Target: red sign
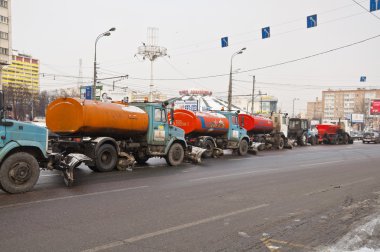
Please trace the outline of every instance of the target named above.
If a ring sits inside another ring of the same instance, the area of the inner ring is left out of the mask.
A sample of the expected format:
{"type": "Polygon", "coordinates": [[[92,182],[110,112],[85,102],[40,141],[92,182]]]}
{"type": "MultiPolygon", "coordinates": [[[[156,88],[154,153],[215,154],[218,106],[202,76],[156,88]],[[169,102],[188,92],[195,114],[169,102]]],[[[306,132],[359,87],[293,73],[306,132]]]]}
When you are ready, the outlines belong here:
{"type": "Polygon", "coordinates": [[[371,101],[370,114],[373,115],[380,115],[380,100],[373,100],[371,101]]]}

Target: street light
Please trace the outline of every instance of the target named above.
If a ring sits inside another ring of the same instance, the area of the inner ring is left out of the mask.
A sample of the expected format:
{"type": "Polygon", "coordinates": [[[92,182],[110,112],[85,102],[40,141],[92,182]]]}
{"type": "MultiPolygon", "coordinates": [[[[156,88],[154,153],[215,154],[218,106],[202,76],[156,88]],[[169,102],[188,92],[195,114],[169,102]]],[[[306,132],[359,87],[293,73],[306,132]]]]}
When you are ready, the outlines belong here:
{"type": "Polygon", "coordinates": [[[229,87],[228,90],[228,108],[229,112],[231,110],[232,96],[232,61],[235,56],[239,54],[242,54],[244,50],[246,50],[245,46],[244,48],[243,48],[236,52],[231,56],[230,69],[229,87]]]}
{"type": "Polygon", "coordinates": [[[97,75],[97,43],[100,38],[106,36],[110,36],[112,31],[115,31],[116,29],[117,28],[113,27],[107,31],[102,33],[99,35],[98,36],[95,41],[95,47],[94,64],[94,75],[92,95],[92,99],[95,100],[96,100],[96,93],[97,75]]]}
{"type": "Polygon", "coordinates": [[[293,98],[293,106],[292,117],[294,118],[295,117],[294,110],[294,105],[296,100],[299,100],[299,98],[293,98]]]}

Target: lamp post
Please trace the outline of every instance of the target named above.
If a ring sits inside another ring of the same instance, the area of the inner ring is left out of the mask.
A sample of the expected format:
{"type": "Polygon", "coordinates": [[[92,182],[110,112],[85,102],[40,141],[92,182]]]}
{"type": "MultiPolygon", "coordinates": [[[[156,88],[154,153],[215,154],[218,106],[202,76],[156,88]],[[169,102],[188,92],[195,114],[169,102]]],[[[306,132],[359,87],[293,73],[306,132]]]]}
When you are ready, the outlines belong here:
{"type": "Polygon", "coordinates": [[[293,98],[293,104],[292,117],[295,117],[294,110],[294,105],[296,100],[299,100],[299,98],[293,98]]]}
{"type": "Polygon", "coordinates": [[[97,75],[97,46],[98,40],[102,37],[106,36],[110,36],[112,31],[114,31],[117,29],[113,27],[107,31],[102,33],[99,35],[98,36],[95,41],[95,46],[94,63],[94,75],[93,82],[92,99],[95,100],[96,100],[96,93],[97,75]]]}
{"type": "Polygon", "coordinates": [[[239,54],[242,54],[244,50],[246,50],[245,46],[244,48],[243,48],[236,52],[231,56],[230,67],[229,83],[228,92],[228,108],[229,112],[231,110],[232,96],[232,61],[235,56],[239,54]]]}

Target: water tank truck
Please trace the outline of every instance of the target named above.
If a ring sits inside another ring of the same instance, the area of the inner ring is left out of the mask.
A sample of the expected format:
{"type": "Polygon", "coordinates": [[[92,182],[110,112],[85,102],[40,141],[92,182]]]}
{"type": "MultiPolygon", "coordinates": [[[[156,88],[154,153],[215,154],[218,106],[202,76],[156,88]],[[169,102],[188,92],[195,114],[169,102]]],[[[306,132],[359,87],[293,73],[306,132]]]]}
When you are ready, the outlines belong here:
{"type": "Polygon", "coordinates": [[[47,128],[61,137],[52,144],[54,152],[65,153],[78,152],[84,154],[94,160],[86,165],[95,172],[107,172],[115,169],[124,170],[132,167],[135,162],[142,164],[152,157],[163,157],[170,166],[176,166],[181,164],[185,158],[189,159],[195,162],[200,162],[200,157],[204,150],[189,147],[185,140],[185,134],[183,130],[171,124],[168,118],[168,109],[165,103],[105,103],[96,101],[73,98],[59,98],[48,105],[46,113],[47,128]]]}
{"type": "Polygon", "coordinates": [[[178,127],[184,130],[186,135],[186,140],[189,145],[205,148],[204,157],[209,157],[223,154],[222,150],[231,149],[241,155],[246,155],[249,149],[249,139],[245,129],[239,126],[238,121],[238,113],[227,111],[203,112],[195,112],[188,110],[178,109],[174,111],[174,119],[173,124],[178,127]]]}
{"type": "Polygon", "coordinates": [[[259,150],[268,149],[273,147],[277,149],[282,149],[285,147],[291,147],[288,142],[287,133],[287,114],[276,113],[272,113],[270,119],[263,116],[255,115],[243,114],[239,114],[239,124],[246,129],[251,141],[253,142],[253,146],[257,146],[259,150]]]}
{"type": "Polygon", "coordinates": [[[353,140],[350,136],[345,130],[345,125],[343,122],[339,122],[336,124],[328,123],[324,124],[320,124],[316,125],[316,127],[318,131],[318,141],[319,143],[330,144],[352,144],[353,140]]]}

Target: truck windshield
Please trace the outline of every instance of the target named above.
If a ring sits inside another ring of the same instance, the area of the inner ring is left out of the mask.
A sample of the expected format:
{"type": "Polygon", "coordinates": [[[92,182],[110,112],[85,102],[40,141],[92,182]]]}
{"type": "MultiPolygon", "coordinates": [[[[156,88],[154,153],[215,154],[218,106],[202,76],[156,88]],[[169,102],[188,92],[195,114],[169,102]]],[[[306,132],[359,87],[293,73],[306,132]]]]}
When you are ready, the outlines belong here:
{"type": "Polygon", "coordinates": [[[292,129],[300,128],[300,121],[296,120],[291,120],[289,123],[289,128],[292,129]]]}

